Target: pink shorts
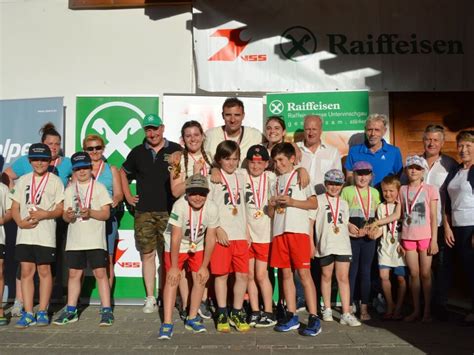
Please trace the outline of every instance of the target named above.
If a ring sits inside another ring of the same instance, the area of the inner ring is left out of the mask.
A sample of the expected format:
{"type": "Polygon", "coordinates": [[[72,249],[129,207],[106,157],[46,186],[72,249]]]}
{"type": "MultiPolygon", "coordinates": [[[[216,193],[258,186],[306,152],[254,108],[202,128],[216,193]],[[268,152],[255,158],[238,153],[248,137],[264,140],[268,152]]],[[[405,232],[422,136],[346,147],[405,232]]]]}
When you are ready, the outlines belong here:
{"type": "Polygon", "coordinates": [[[403,239],[401,240],[401,244],[404,249],[408,251],[415,251],[413,250],[422,251],[427,250],[430,244],[431,240],[431,238],[427,239],[417,240],[409,240],[403,239]]]}

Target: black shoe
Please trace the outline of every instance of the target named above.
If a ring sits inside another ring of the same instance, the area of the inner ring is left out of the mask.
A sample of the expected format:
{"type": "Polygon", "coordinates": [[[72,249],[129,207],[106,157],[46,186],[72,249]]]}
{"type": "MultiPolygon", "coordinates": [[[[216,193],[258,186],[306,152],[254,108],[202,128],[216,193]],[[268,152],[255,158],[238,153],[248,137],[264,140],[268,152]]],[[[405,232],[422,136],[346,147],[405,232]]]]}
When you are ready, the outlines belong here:
{"type": "Polygon", "coordinates": [[[275,326],[277,323],[273,314],[271,313],[263,312],[260,317],[256,324],[255,323],[255,328],[263,328],[275,326]]]}
{"type": "Polygon", "coordinates": [[[251,327],[255,327],[258,322],[260,319],[261,315],[259,311],[255,311],[257,312],[252,312],[248,318],[248,323],[251,327]]]}
{"type": "Polygon", "coordinates": [[[283,304],[284,303],[278,303],[276,307],[276,318],[278,322],[279,322],[286,319],[286,310],[283,304]]]}

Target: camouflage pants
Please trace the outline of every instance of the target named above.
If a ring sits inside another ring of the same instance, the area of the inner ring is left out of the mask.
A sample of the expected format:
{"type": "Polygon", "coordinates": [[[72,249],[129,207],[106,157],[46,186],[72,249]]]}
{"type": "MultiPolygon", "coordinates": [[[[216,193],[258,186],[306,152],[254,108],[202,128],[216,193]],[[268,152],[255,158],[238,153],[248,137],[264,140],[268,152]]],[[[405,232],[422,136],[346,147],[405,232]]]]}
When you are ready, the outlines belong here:
{"type": "Polygon", "coordinates": [[[135,233],[135,241],[137,250],[142,254],[146,254],[156,250],[160,256],[163,252],[164,246],[164,238],[163,234],[166,228],[169,216],[168,212],[145,212],[135,211],[135,223],[134,227],[135,233]]]}

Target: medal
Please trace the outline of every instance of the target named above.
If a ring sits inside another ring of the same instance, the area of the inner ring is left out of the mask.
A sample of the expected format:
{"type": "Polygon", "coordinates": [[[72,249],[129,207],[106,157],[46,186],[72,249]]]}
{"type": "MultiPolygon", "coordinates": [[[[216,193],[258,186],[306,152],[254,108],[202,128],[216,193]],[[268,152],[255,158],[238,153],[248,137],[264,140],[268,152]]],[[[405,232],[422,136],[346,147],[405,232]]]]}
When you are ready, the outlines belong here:
{"type": "Polygon", "coordinates": [[[410,202],[409,197],[409,185],[407,186],[406,193],[406,199],[405,203],[406,213],[407,218],[406,219],[407,224],[410,225],[413,221],[413,220],[411,215],[413,207],[415,206],[417,201],[420,196],[423,187],[423,183],[421,183],[414,197],[410,202]]]}
{"type": "Polygon", "coordinates": [[[191,252],[194,252],[196,249],[197,245],[193,242],[191,242],[189,248],[191,252]]]}
{"type": "Polygon", "coordinates": [[[261,218],[264,214],[265,213],[261,210],[257,210],[254,214],[254,218],[257,219],[261,218]]]}
{"type": "MultiPolygon", "coordinates": [[[[395,233],[397,226],[397,221],[395,221],[393,222],[388,224],[388,232],[390,232],[391,237],[390,241],[393,245],[395,242],[395,233]]],[[[385,217],[387,217],[389,216],[389,212],[388,203],[386,203],[385,206],[385,210],[386,214],[385,217]]],[[[392,211],[393,213],[393,210],[392,211]]],[[[411,224],[411,221],[410,222],[411,224]]]]}
{"type": "Polygon", "coordinates": [[[265,197],[267,184],[267,175],[265,171],[262,175],[260,175],[258,188],[256,191],[253,181],[252,176],[249,175],[250,184],[251,186],[252,192],[257,210],[254,214],[254,218],[257,219],[261,218],[263,215],[262,205],[265,197]]]}
{"type": "Polygon", "coordinates": [[[358,202],[363,212],[365,220],[364,228],[366,228],[369,226],[370,210],[372,200],[370,187],[368,185],[367,190],[367,209],[365,206],[362,199],[362,196],[358,187],[356,185],[355,189],[356,188],[358,202]]]}
{"type": "Polygon", "coordinates": [[[236,216],[238,213],[237,205],[237,201],[239,197],[239,188],[240,190],[238,179],[236,174],[235,173],[233,174],[235,179],[236,190],[236,194],[234,195],[230,186],[229,182],[228,182],[222,169],[220,169],[221,178],[226,186],[229,196],[230,201],[233,207],[232,211],[232,215],[236,216]]]}
{"type": "Polygon", "coordinates": [[[336,208],[335,213],[331,204],[328,193],[326,192],[325,194],[328,204],[330,208],[330,211],[333,223],[333,230],[335,234],[338,234],[340,232],[340,228],[337,225],[337,221],[339,213],[340,203],[339,196],[337,196],[336,201],[336,208]]]}
{"type": "Polygon", "coordinates": [[[92,195],[95,182],[95,180],[91,178],[88,184],[84,200],[80,193],[78,185],[79,185],[77,181],[75,185],[76,191],[76,199],[77,203],[75,207],[75,211],[76,217],[78,220],[83,221],[83,220],[80,216],[80,210],[84,208],[89,209],[91,206],[92,195]]]}
{"type": "Polygon", "coordinates": [[[232,211],[232,215],[236,216],[238,214],[238,210],[237,207],[233,207],[232,211]]]}
{"type": "Polygon", "coordinates": [[[42,177],[39,184],[36,187],[34,174],[32,174],[32,177],[30,185],[30,194],[28,203],[30,206],[29,210],[37,211],[36,210],[36,205],[41,202],[41,197],[44,192],[47,183],[49,178],[49,172],[46,172],[42,177]]]}
{"type": "Polygon", "coordinates": [[[198,222],[197,223],[195,227],[193,219],[194,221],[193,211],[191,206],[189,206],[189,218],[190,238],[189,251],[194,253],[197,247],[197,240],[199,235],[199,231],[201,227],[202,223],[204,207],[201,208],[199,214],[198,222]]]}
{"type": "Polygon", "coordinates": [[[390,240],[390,241],[393,245],[395,242],[395,238],[392,236],[390,240]]]}
{"type": "Polygon", "coordinates": [[[276,212],[279,214],[281,214],[285,213],[285,209],[282,207],[280,206],[276,208],[276,212]]]}
{"type": "Polygon", "coordinates": [[[411,225],[412,221],[412,219],[409,215],[406,220],[408,225],[411,225]]]}
{"type": "Polygon", "coordinates": [[[338,226],[334,225],[333,228],[334,233],[337,234],[340,232],[340,228],[338,226]]]}
{"type": "MultiPolygon", "coordinates": [[[[289,188],[292,180],[295,175],[296,175],[297,171],[293,170],[288,178],[287,182],[286,183],[282,189],[280,189],[280,184],[279,177],[277,177],[276,184],[275,183],[276,192],[276,196],[281,196],[288,195],[289,188]]],[[[280,205],[276,208],[276,213],[281,214],[285,213],[285,207],[284,207],[280,205]]]]}

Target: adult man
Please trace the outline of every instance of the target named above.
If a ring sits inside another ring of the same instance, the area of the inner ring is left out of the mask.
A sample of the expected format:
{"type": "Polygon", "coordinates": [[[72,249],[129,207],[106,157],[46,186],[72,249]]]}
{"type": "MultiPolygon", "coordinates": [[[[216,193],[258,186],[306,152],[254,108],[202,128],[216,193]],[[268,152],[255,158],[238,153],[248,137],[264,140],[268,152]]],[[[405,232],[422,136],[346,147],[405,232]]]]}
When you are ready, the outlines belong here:
{"type": "Polygon", "coordinates": [[[382,114],[371,114],[367,119],[365,126],[365,143],[357,145],[350,148],[345,165],[348,180],[352,180],[352,169],[355,162],[360,161],[368,161],[373,167],[374,178],[373,179],[373,186],[378,188],[383,178],[388,175],[398,175],[401,173],[403,166],[401,153],[399,148],[387,143],[383,138],[387,131],[388,117],[382,114]]]}
{"type": "Polygon", "coordinates": [[[301,150],[302,154],[300,165],[307,170],[310,176],[311,182],[315,188],[316,194],[320,194],[325,192],[324,183],[324,173],[331,169],[337,169],[342,170],[341,159],[339,152],[336,148],[321,141],[322,127],[323,123],[321,117],[316,115],[308,115],[304,117],[304,140],[297,143],[298,148],[301,150]]]}
{"type": "Polygon", "coordinates": [[[233,140],[239,143],[241,153],[241,162],[245,157],[250,146],[262,143],[262,133],[258,130],[254,128],[242,125],[242,122],[245,118],[244,105],[242,101],[236,98],[227,98],[223,105],[222,114],[225,124],[222,126],[215,127],[206,131],[205,150],[214,156],[218,144],[225,140],[233,140]]]}
{"type": "MultiPolygon", "coordinates": [[[[146,291],[146,299],[143,309],[144,313],[152,313],[157,307],[154,295],[156,266],[155,259],[157,251],[161,266],[164,243],[163,233],[166,227],[173,201],[169,181],[168,158],[170,154],[181,149],[179,145],[163,138],[164,126],[161,118],[154,114],[147,114],[143,120],[143,126],[146,138],[144,143],[132,149],[123,165],[120,172],[123,191],[128,204],[135,207],[135,237],[136,247],[140,254],[142,262],[142,269],[146,291]],[[129,180],[136,179],[137,195],[132,195],[129,185],[129,180]]],[[[163,285],[163,279],[160,272],[159,282],[163,285]]]]}

